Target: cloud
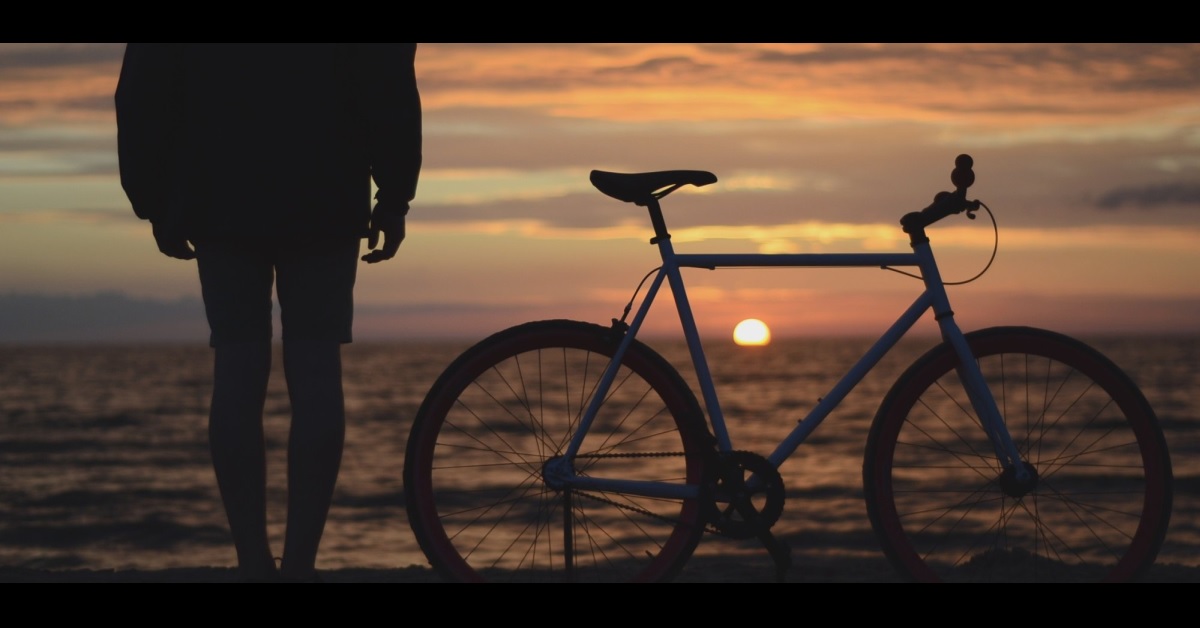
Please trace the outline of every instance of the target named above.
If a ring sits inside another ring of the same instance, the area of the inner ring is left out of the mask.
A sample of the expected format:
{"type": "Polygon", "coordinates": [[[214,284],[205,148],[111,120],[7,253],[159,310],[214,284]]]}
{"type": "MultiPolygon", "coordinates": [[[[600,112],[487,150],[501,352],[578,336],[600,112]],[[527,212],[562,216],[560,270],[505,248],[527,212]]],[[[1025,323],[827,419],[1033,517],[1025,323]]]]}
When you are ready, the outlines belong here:
{"type": "Polygon", "coordinates": [[[630,66],[602,68],[595,74],[600,77],[615,77],[622,81],[633,79],[662,79],[666,78],[674,80],[687,77],[694,77],[712,70],[718,66],[711,63],[701,63],[690,57],[681,56],[674,56],[650,58],[630,66]]]}
{"type": "Polygon", "coordinates": [[[103,69],[120,63],[124,55],[125,43],[7,43],[0,45],[0,71],[9,76],[16,74],[30,74],[68,67],[97,67],[103,69]]]}
{"type": "Polygon", "coordinates": [[[10,226],[15,225],[26,225],[79,224],[125,226],[136,225],[138,221],[130,209],[93,208],[53,209],[41,209],[34,211],[0,211],[0,225],[10,226]]]}
{"type": "Polygon", "coordinates": [[[819,72],[826,68],[837,67],[845,79],[858,80],[865,75],[877,76],[885,81],[904,80],[940,85],[953,89],[986,89],[989,84],[1000,101],[1016,81],[1044,87],[1059,87],[1086,84],[1100,91],[1123,92],[1164,91],[1168,92],[1193,91],[1200,86],[1200,47],[1195,44],[1096,44],[834,44],[801,46],[795,50],[767,45],[754,58],[766,64],[784,64],[790,67],[802,66],[806,71],[819,72]]]}
{"type": "Polygon", "coordinates": [[[1193,206],[1200,205],[1200,184],[1177,182],[1134,187],[1121,187],[1110,190],[1096,200],[1096,207],[1107,210],[1121,209],[1127,207],[1142,209],[1151,209],[1164,206],[1179,205],[1193,206]]]}
{"type": "Polygon", "coordinates": [[[0,121],[0,129],[5,128],[52,124],[111,124],[113,119],[113,96],[119,74],[125,44],[0,44],[0,121]]]}

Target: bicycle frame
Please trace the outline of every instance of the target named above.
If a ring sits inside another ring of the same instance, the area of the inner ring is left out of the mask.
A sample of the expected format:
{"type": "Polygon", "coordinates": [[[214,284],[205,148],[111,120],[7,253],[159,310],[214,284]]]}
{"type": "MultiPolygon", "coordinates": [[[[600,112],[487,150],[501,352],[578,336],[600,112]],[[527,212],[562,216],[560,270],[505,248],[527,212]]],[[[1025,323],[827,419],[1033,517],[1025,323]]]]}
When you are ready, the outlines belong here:
{"type": "Polygon", "coordinates": [[[734,450],[682,278],[682,268],[815,267],[917,267],[926,288],[916,299],[766,458],[777,468],[794,453],[863,378],[883,358],[923,315],[932,308],[943,339],[951,345],[958,356],[960,378],[998,458],[1014,468],[1020,481],[1029,476],[965,338],[956,322],[928,239],[912,239],[913,253],[805,254],[676,254],[666,230],[657,198],[646,202],[657,235],[650,242],[658,247],[662,262],[602,379],[563,457],[546,469],[546,479],[556,486],[584,489],[618,489],[626,493],[675,498],[695,497],[698,488],[677,484],[577,476],[570,462],[575,457],[614,379],[625,352],[644,321],[665,279],[670,285],[709,419],[720,453],[734,450]]]}

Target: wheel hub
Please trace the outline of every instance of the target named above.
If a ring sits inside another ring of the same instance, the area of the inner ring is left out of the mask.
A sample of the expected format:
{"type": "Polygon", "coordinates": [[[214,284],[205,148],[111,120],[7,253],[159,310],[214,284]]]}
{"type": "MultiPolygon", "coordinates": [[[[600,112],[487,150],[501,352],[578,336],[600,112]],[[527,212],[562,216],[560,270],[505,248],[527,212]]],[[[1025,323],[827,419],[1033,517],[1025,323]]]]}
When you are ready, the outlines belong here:
{"type": "Polygon", "coordinates": [[[1001,475],[998,482],[1000,487],[1006,495],[1015,498],[1021,498],[1036,488],[1038,481],[1038,475],[1036,470],[1028,461],[1022,461],[1022,465],[1028,474],[1028,478],[1023,481],[1017,478],[1016,468],[1011,465],[1006,468],[1001,475]]]}

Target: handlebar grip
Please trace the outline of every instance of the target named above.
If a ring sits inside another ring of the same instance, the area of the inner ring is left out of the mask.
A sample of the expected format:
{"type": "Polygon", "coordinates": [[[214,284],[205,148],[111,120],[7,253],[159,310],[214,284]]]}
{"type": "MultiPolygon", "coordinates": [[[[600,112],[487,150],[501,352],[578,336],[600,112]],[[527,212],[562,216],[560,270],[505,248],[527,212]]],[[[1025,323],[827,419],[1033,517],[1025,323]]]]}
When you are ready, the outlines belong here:
{"type": "Polygon", "coordinates": [[[975,180],[975,176],[973,170],[973,158],[966,154],[960,154],[955,161],[955,168],[951,175],[951,179],[957,190],[965,192],[965,189],[971,186],[975,180]]]}
{"type": "Polygon", "coordinates": [[[974,211],[979,208],[979,202],[966,200],[966,189],[974,183],[973,158],[966,154],[960,154],[955,161],[955,168],[951,174],[951,180],[956,188],[954,192],[939,192],[932,203],[921,211],[907,214],[900,220],[905,232],[912,234],[952,214],[960,213],[965,210],[974,211]]]}

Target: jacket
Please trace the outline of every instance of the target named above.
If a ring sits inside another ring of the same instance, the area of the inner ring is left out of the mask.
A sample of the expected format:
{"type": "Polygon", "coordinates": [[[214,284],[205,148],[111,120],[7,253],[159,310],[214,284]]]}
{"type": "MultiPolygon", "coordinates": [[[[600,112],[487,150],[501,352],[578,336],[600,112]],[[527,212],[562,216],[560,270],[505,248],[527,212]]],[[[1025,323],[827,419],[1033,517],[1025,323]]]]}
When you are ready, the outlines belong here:
{"type": "Polygon", "coordinates": [[[377,200],[404,211],[415,195],[421,163],[421,109],[414,68],[416,44],[128,44],[115,97],[121,182],[138,218],[175,223],[190,240],[312,240],[366,235],[370,219],[372,179],[378,188],[377,200]]]}

